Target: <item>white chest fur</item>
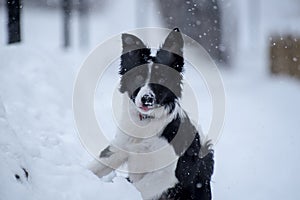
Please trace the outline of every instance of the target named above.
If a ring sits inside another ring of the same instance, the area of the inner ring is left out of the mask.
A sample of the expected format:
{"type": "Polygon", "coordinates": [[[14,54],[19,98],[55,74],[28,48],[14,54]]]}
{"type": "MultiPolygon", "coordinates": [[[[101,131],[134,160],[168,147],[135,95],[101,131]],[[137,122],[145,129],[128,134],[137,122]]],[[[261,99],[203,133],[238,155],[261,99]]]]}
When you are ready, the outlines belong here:
{"type": "Polygon", "coordinates": [[[178,157],[177,157],[173,148],[166,140],[158,137],[151,137],[153,138],[144,139],[137,141],[129,140],[126,147],[130,151],[137,152],[142,152],[142,156],[129,156],[127,161],[127,165],[129,173],[129,177],[132,182],[135,186],[141,193],[143,199],[157,199],[165,191],[169,188],[174,186],[178,181],[175,175],[176,166],[178,157]],[[161,148],[165,148],[164,153],[159,153],[161,148]]]}
{"type": "Polygon", "coordinates": [[[175,171],[178,157],[175,152],[172,146],[168,143],[166,139],[159,137],[166,126],[172,121],[174,117],[169,115],[164,115],[164,109],[158,109],[153,113],[149,113],[156,117],[153,119],[145,119],[141,120],[138,112],[132,103],[125,98],[123,108],[128,108],[128,110],[124,110],[122,114],[122,119],[120,122],[119,130],[114,141],[115,145],[118,146],[124,150],[129,152],[129,156],[127,160],[127,165],[130,179],[136,187],[141,193],[144,199],[155,199],[161,195],[165,191],[169,188],[174,186],[177,182],[177,178],[175,176],[175,171]]]}

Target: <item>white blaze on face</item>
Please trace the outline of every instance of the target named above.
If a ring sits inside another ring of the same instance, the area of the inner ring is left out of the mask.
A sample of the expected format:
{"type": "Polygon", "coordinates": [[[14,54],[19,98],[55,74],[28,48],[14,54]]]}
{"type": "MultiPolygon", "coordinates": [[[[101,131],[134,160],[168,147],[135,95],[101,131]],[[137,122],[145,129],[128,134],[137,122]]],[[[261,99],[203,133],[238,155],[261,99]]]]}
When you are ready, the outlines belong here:
{"type": "MultiPolygon", "coordinates": [[[[153,63],[149,63],[148,68],[148,73],[147,78],[143,87],[141,87],[141,88],[137,95],[135,99],[135,103],[138,108],[142,108],[143,107],[142,98],[143,97],[148,95],[149,96],[153,96],[155,100],[155,95],[154,93],[149,86],[149,82],[151,77],[151,71],[153,63]]],[[[147,113],[148,111],[141,109],[141,112],[147,113]]],[[[152,108],[150,105],[149,108],[152,108]]]]}

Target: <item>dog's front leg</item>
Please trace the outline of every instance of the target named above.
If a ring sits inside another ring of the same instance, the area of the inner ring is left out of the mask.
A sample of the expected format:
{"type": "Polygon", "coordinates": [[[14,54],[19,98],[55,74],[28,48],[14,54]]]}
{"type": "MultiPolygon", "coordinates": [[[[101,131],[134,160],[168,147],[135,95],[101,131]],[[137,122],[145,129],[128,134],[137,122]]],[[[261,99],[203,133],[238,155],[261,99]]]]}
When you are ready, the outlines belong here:
{"type": "Polygon", "coordinates": [[[107,175],[115,169],[116,169],[122,165],[126,161],[128,157],[127,153],[116,148],[110,145],[111,146],[106,147],[103,151],[102,150],[99,156],[100,160],[101,161],[95,160],[89,165],[89,169],[100,178],[106,175],[107,175]]]}
{"type": "Polygon", "coordinates": [[[150,200],[159,198],[162,194],[164,192],[169,188],[173,187],[178,181],[175,175],[175,173],[176,165],[174,164],[169,165],[169,166],[154,172],[148,173],[139,181],[132,184],[139,190],[144,200],[150,200]]]}

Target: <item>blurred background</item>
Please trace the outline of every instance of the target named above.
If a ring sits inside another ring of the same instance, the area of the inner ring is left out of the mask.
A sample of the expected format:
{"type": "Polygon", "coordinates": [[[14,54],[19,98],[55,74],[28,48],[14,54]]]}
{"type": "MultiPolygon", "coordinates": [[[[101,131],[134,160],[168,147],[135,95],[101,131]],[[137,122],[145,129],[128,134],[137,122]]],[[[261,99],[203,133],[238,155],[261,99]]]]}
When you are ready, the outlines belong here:
{"type": "MultiPolygon", "coordinates": [[[[139,193],[123,178],[115,178],[109,183],[101,181],[87,170],[85,166],[92,159],[81,145],[75,129],[72,110],[72,98],[73,84],[82,62],[97,45],[113,36],[135,28],[151,27],[180,28],[182,32],[196,40],[205,48],[217,65],[222,75],[227,96],[226,119],[222,136],[216,147],[216,165],[212,183],[214,199],[228,200],[237,199],[299,199],[300,169],[300,119],[299,115],[300,111],[300,0],[113,0],[0,0],[0,177],[0,199],[131,199],[140,199],[139,193]]],[[[203,116],[210,116],[209,110],[203,109],[203,116]]],[[[202,119],[208,123],[210,119],[202,119]]]]}

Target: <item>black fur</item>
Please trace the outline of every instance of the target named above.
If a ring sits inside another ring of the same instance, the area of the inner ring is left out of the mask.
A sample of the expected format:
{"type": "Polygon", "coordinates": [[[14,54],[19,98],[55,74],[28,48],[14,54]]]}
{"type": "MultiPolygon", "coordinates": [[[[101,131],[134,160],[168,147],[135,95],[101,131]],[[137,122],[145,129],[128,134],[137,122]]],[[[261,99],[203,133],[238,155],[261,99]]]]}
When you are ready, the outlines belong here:
{"type": "Polygon", "coordinates": [[[121,75],[120,92],[123,93],[127,92],[130,98],[134,101],[141,87],[144,86],[148,73],[148,65],[151,61],[156,67],[151,69],[150,87],[154,92],[157,97],[155,103],[161,106],[165,106],[169,108],[171,113],[174,108],[174,103],[176,99],[181,97],[181,92],[182,74],[184,62],[182,49],[183,47],[183,40],[181,34],[178,29],[174,29],[168,36],[165,41],[157,52],[156,56],[150,56],[151,52],[150,50],[140,39],[133,35],[129,34],[122,34],[122,39],[123,53],[121,56],[121,63],[119,73],[121,75]]]}
{"type": "Polygon", "coordinates": [[[212,199],[210,183],[213,172],[214,161],[213,158],[213,151],[209,149],[209,145],[205,145],[201,148],[200,138],[198,133],[194,126],[191,123],[188,117],[182,119],[178,115],[164,130],[161,136],[167,139],[173,146],[175,150],[176,154],[180,156],[177,165],[176,172],[176,176],[179,182],[175,187],[169,189],[166,193],[162,195],[161,199],[188,200],[196,199],[199,200],[208,200],[212,199]],[[206,153],[204,157],[201,157],[202,152],[206,153]]]}

